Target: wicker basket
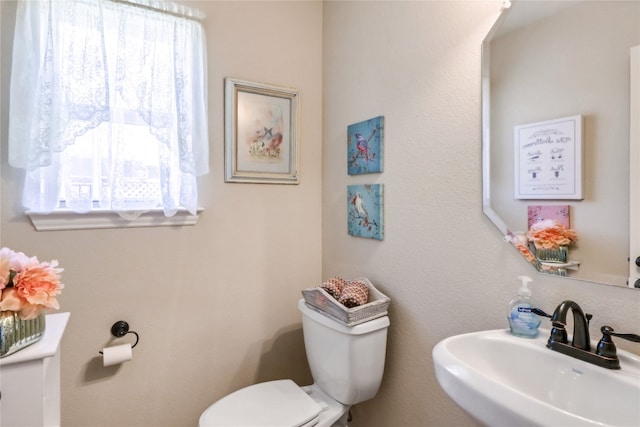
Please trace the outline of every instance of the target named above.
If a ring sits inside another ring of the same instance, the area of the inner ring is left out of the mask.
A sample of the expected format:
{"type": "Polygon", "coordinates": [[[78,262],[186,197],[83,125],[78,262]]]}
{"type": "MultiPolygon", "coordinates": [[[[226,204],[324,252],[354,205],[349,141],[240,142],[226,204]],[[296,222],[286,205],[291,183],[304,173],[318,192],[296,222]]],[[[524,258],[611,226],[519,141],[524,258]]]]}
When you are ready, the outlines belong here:
{"type": "Polygon", "coordinates": [[[386,296],[376,289],[366,277],[360,277],[353,280],[364,282],[369,289],[369,302],[358,307],[348,308],[340,303],[322,288],[318,287],[302,290],[302,294],[307,305],[325,315],[341,322],[348,326],[353,326],[380,317],[387,315],[387,310],[390,303],[390,298],[386,296]]]}

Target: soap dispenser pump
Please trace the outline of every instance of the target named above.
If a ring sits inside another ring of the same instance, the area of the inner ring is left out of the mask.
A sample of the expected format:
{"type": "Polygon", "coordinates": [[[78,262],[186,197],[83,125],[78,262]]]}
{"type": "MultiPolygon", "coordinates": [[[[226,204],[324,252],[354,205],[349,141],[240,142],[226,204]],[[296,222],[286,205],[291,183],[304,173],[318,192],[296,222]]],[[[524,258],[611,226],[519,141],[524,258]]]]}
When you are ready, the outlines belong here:
{"type": "Polygon", "coordinates": [[[521,280],[521,286],[517,294],[510,302],[508,308],[508,319],[511,333],[515,336],[529,338],[535,338],[538,334],[538,328],[541,322],[540,318],[536,314],[532,312],[532,306],[530,302],[532,293],[528,286],[532,279],[527,276],[518,276],[518,279],[521,280]]]}

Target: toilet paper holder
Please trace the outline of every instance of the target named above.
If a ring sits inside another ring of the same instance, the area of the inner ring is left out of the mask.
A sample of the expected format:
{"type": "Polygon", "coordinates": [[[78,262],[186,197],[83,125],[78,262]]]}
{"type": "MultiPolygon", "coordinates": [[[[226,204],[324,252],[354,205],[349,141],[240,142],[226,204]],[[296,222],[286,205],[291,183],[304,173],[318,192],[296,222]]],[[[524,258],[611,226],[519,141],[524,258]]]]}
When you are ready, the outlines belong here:
{"type": "MultiPolygon", "coordinates": [[[[114,323],[111,328],[111,333],[113,337],[119,338],[123,337],[128,334],[134,334],[136,338],[135,343],[130,347],[133,348],[137,345],[139,341],[139,337],[138,333],[129,329],[129,324],[125,321],[120,320],[114,323]]],[[[103,351],[99,351],[100,354],[103,354],[103,351]]]]}

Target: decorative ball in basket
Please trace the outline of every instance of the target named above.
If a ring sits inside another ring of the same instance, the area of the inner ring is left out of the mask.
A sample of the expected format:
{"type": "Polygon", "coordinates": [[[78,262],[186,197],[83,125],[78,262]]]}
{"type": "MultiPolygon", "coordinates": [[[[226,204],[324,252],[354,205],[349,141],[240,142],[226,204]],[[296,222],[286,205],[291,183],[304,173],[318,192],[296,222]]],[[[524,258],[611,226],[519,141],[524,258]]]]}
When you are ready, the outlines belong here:
{"type": "Polygon", "coordinates": [[[58,267],[58,261],[41,262],[35,257],[29,257],[21,252],[17,252],[3,247],[0,251],[0,357],[4,357],[30,345],[39,340],[44,334],[46,323],[44,311],[48,309],[60,309],[56,296],[60,295],[64,285],[60,283],[60,275],[63,269],[58,267]]]}
{"type": "Polygon", "coordinates": [[[327,280],[317,287],[305,289],[302,293],[307,305],[323,314],[348,326],[354,326],[379,317],[387,315],[390,299],[375,288],[373,284],[365,277],[360,277],[350,280],[346,280],[339,277],[334,277],[327,280]]]}

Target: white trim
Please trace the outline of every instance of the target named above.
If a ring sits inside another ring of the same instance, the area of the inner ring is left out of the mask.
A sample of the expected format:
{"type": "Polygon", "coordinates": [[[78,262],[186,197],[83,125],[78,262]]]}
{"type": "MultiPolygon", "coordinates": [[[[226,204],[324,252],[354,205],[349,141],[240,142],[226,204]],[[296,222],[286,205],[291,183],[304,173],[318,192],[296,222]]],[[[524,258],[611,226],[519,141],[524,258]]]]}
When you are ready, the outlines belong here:
{"type": "Polygon", "coordinates": [[[640,268],[636,264],[636,260],[640,255],[640,118],[640,45],[631,48],[630,53],[630,198],[630,229],[629,233],[630,237],[630,246],[629,250],[630,258],[629,266],[630,270],[629,274],[628,287],[633,288],[635,284],[640,278],[640,268]]]}
{"type": "Polygon", "coordinates": [[[95,209],[83,214],[76,213],[69,209],[59,209],[49,214],[44,214],[28,211],[26,213],[37,231],[49,231],[118,228],[149,227],[176,226],[188,226],[195,225],[203,208],[198,208],[197,214],[193,215],[186,210],[179,210],[174,216],[166,217],[162,209],[156,209],[146,212],[135,220],[126,220],[115,212],[104,209],[95,209]]]}
{"type": "Polygon", "coordinates": [[[500,231],[507,241],[512,233],[500,216],[493,208],[491,202],[490,167],[491,169],[490,142],[490,90],[491,86],[490,75],[490,47],[491,41],[499,31],[510,12],[511,2],[503,1],[498,17],[483,41],[481,47],[481,102],[482,124],[482,186],[483,212],[500,231]]]}
{"type": "Polygon", "coordinates": [[[127,4],[131,6],[155,11],[178,17],[182,17],[198,21],[204,21],[206,17],[205,13],[198,9],[170,1],[162,0],[164,1],[146,0],[110,0],[114,3],[127,4]]]}

